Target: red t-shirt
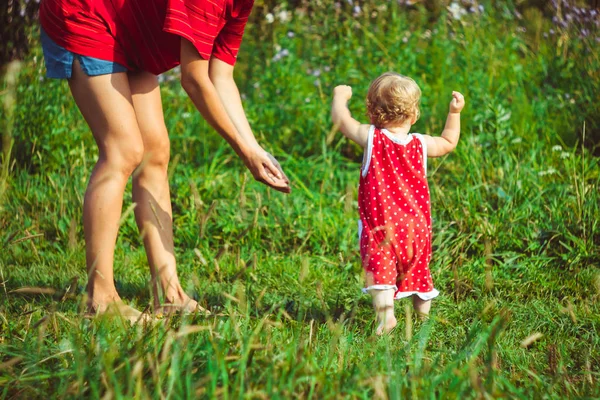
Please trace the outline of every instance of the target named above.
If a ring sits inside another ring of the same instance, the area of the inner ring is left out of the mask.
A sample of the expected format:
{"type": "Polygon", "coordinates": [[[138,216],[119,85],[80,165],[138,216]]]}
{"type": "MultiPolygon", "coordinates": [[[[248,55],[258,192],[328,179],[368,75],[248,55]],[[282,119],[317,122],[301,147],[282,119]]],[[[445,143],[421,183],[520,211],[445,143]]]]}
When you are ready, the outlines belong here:
{"type": "Polygon", "coordinates": [[[208,59],[212,56],[232,65],[235,63],[247,20],[253,6],[254,0],[42,0],[40,8],[40,22],[49,37],[59,45],[74,53],[119,63],[131,70],[144,70],[158,75],[178,65],[180,61],[180,37],[185,38],[194,44],[202,58],[208,59]]]}

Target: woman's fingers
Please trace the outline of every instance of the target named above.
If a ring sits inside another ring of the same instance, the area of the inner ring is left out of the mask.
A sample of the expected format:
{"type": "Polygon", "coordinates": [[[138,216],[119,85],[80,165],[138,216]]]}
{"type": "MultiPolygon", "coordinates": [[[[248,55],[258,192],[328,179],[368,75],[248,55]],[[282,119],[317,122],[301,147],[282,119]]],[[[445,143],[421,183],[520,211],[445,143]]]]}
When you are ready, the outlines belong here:
{"type": "Polygon", "coordinates": [[[259,175],[257,178],[257,180],[269,186],[274,189],[285,193],[289,193],[291,191],[288,182],[280,178],[278,178],[272,173],[270,169],[263,165],[263,166],[259,167],[259,175]]]}
{"type": "Polygon", "coordinates": [[[279,175],[278,176],[282,179],[288,183],[289,183],[289,179],[283,170],[280,164],[276,159],[274,156],[269,153],[267,153],[267,155],[272,164],[276,169],[279,175]]]}
{"type": "Polygon", "coordinates": [[[271,155],[263,150],[262,150],[254,154],[254,157],[248,160],[247,165],[256,180],[267,185],[276,190],[286,193],[290,193],[291,190],[289,184],[289,180],[283,171],[276,159],[271,155]]]}
{"type": "Polygon", "coordinates": [[[291,190],[288,183],[280,179],[273,177],[265,168],[262,175],[264,175],[257,180],[269,186],[274,189],[284,193],[289,193],[291,190]]]}
{"type": "Polygon", "coordinates": [[[267,154],[265,158],[263,161],[263,165],[269,175],[278,179],[278,180],[282,180],[282,175],[277,168],[268,155],[267,154]]]}

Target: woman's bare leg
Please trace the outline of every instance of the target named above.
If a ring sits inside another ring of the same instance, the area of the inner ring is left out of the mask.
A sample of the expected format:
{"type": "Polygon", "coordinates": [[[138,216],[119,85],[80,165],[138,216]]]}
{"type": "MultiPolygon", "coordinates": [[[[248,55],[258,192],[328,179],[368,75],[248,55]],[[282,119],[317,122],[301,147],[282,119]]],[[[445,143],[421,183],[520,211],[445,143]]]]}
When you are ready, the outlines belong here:
{"type": "MultiPolygon", "coordinates": [[[[73,66],[73,76],[68,82],[75,101],[91,130],[99,149],[99,158],[92,172],[85,196],[83,213],[86,248],[86,260],[88,272],[88,311],[103,312],[110,304],[121,303],[114,284],[113,273],[113,264],[114,252],[122,209],[123,193],[129,177],[142,160],[143,154],[143,144],[132,102],[128,78],[126,73],[120,73],[89,77],[81,69],[77,60],[73,66]]],[[[119,307],[120,312],[125,308],[119,307]]]]}
{"type": "Polygon", "coordinates": [[[142,163],[133,176],[133,199],[137,205],[135,211],[136,220],[143,238],[151,273],[155,308],[161,311],[168,307],[179,310],[194,311],[198,304],[186,294],[182,288],[177,275],[173,241],[172,212],[168,179],[168,166],[170,155],[170,144],[167,130],[165,125],[159,87],[156,76],[147,72],[137,72],[128,74],[133,103],[144,146],[144,155],[142,163]]]}

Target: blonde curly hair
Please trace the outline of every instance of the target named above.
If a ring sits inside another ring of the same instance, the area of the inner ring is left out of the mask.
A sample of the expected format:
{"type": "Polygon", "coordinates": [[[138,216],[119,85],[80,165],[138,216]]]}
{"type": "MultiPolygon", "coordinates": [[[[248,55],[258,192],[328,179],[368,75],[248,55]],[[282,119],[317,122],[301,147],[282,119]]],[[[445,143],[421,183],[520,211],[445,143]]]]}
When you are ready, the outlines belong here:
{"type": "Polygon", "coordinates": [[[419,105],[421,94],[421,90],[413,79],[394,72],[387,72],[374,80],[370,85],[366,100],[367,114],[370,119],[371,123],[379,128],[392,124],[401,124],[408,120],[414,119],[417,120],[420,115],[419,105]]]}

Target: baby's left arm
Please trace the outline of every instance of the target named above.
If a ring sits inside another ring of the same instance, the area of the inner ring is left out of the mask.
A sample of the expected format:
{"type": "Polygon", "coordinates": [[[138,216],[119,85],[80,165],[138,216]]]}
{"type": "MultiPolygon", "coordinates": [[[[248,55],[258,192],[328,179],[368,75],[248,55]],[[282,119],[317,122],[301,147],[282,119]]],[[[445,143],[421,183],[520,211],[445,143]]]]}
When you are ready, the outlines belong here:
{"type": "Polygon", "coordinates": [[[427,135],[423,135],[423,137],[427,146],[427,155],[430,157],[441,157],[453,151],[457,144],[460,136],[460,113],[465,104],[464,96],[458,92],[453,92],[452,94],[453,98],[450,104],[450,108],[445,127],[440,137],[434,137],[427,135]]]}
{"type": "Polygon", "coordinates": [[[364,148],[366,148],[368,139],[369,125],[362,124],[353,118],[347,106],[348,101],[352,96],[352,91],[351,86],[341,85],[336,87],[335,86],[332,104],[332,120],[334,124],[345,136],[364,148]]]}

